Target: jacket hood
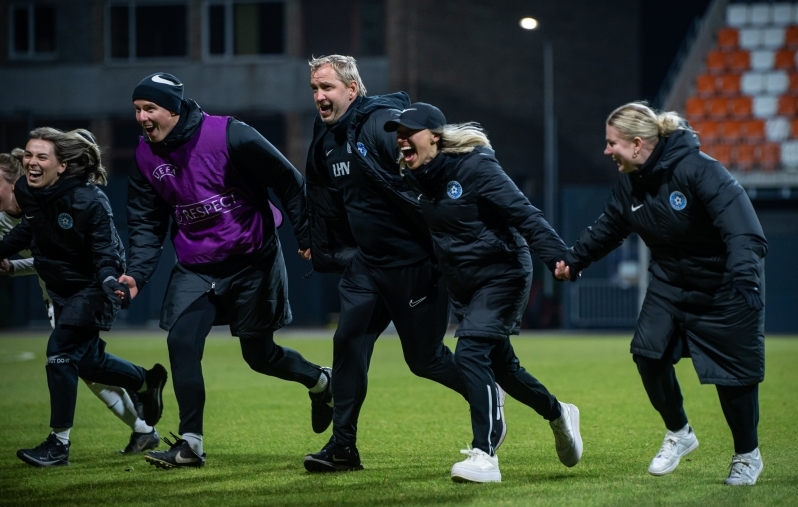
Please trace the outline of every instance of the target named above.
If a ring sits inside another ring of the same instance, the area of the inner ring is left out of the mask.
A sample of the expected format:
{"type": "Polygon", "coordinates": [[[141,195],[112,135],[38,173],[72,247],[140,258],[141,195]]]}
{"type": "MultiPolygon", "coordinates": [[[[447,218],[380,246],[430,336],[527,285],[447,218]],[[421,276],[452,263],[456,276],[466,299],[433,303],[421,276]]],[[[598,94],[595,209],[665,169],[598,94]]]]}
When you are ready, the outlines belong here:
{"type": "MultiPolygon", "coordinates": [[[[197,102],[192,99],[183,99],[180,118],[175,126],[165,139],[158,143],[151,143],[166,148],[173,149],[182,145],[192,138],[196,133],[203,120],[203,112],[197,102]]],[[[145,142],[149,142],[145,135],[145,142]]]]}
{"type": "Polygon", "coordinates": [[[652,154],[651,158],[640,170],[640,174],[653,173],[669,170],[685,157],[691,153],[698,151],[700,147],[700,143],[697,136],[693,131],[684,129],[678,129],[672,133],[667,137],[661,137],[660,141],[652,154]]]}
{"type": "Polygon", "coordinates": [[[27,192],[36,198],[46,202],[50,202],[56,200],[77,187],[83,186],[88,184],[85,179],[73,177],[71,178],[58,179],[53,185],[42,188],[32,188],[27,185],[27,180],[23,176],[17,184],[22,187],[22,191],[27,192]]]}
{"type": "Polygon", "coordinates": [[[363,97],[357,110],[358,116],[365,116],[377,109],[381,109],[386,108],[403,110],[410,106],[411,102],[409,96],[406,92],[401,91],[385,95],[381,95],[370,97],[363,97]]]}

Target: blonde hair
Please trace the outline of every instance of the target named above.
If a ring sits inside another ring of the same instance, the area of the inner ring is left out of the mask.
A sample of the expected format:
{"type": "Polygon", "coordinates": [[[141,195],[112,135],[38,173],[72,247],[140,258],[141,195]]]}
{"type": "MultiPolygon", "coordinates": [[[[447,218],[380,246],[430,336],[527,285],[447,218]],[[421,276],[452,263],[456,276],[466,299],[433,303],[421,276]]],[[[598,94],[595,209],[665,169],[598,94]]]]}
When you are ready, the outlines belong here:
{"type": "Polygon", "coordinates": [[[66,132],[50,127],[40,127],[30,132],[30,139],[38,139],[50,142],[54,145],[55,156],[60,163],[66,162],[67,166],[61,177],[66,178],[74,177],[88,180],[91,184],[107,185],[107,173],[101,162],[101,151],[93,134],[86,129],[78,129],[66,132]]]}
{"type": "Polygon", "coordinates": [[[659,137],[666,137],[678,129],[689,130],[683,117],[675,112],[657,112],[644,102],[632,102],[616,108],[608,117],[606,123],[618,130],[621,135],[625,140],[630,141],[637,137],[654,144],[658,142],[659,137]]]}
{"type": "Polygon", "coordinates": [[[14,184],[20,177],[24,175],[24,169],[22,163],[22,158],[25,151],[19,148],[14,148],[11,153],[0,153],[0,176],[10,184],[14,184]]]}
{"type": "MultiPolygon", "coordinates": [[[[435,129],[429,129],[434,134],[441,137],[437,144],[441,153],[451,153],[456,154],[469,153],[476,147],[480,146],[491,147],[490,142],[484,129],[477,122],[468,122],[457,124],[447,124],[435,129]]],[[[401,154],[399,158],[400,174],[406,169],[406,164],[401,154]]]]}
{"type": "Polygon", "coordinates": [[[334,54],[325,56],[313,57],[309,62],[311,75],[320,69],[323,65],[330,65],[335,72],[339,80],[347,86],[354,81],[357,85],[359,96],[366,96],[366,88],[361,79],[356,62],[354,57],[334,54]]]}

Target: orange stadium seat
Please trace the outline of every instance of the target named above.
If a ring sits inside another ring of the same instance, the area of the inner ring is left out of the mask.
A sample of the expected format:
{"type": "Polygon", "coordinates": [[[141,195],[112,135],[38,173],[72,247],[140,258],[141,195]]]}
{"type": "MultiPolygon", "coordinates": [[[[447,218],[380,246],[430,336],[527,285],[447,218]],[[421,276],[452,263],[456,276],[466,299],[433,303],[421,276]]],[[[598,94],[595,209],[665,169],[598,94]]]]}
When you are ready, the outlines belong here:
{"type": "Polygon", "coordinates": [[[729,95],[737,95],[740,93],[741,81],[741,76],[738,74],[728,74],[720,76],[720,90],[722,94],[729,95]]]}
{"type": "Polygon", "coordinates": [[[723,72],[726,70],[727,60],[727,54],[723,52],[719,51],[710,51],[707,56],[707,71],[711,73],[718,74],[723,72]]]}
{"type": "Polygon", "coordinates": [[[798,48],[798,26],[791,26],[787,28],[785,35],[785,45],[789,48],[798,48]]]}
{"type": "Polygon", "coordinates": [[[729,104],[730,100],[726,98],[716,97],[707,100],[707,103],[709,116],[715,119],[724,119],[728,115],[729,109],[729,104]]]}
{"type": "Polygon", "coordinates": [[[795,68],[795,51],[788,49],[783,49],[776,51],[774,67],[776,69],[789,70],[795,68]]]}
{"type": "Polygon", "coordinates": [[[696,91],[699,95],[704,96],[709,96],[714,94],[716,89],[717,76],[708,74],[703,74],[698,76],[696,83],[696,91]]]}
{"type": "Polygon", "coordinates": [[[780,144],[776,143],[765,143],[761,145],[759,156],[759,162],[760,168],[764,171],[774,171],[779,164],[781,157],[780,148],[780,144]]]}
{"type": "Polygon", "coordinates": [[[756,159],[755,151],[756,146],[752,144],[740,144],[736,146],[734,155],[735,165],[738,169],[745,171],[749,170],[754,166],[756,159]]]}
{"type": "Polygon", "coordinates": [[[739,36],[739,31],[735,28],[728,27],[719,29],[717,39],[718,47],[724,50],[732,50],[737,48],[738,44],[739,36]]]}
{"type": "Polygon", "coordinates": [[[737,97],[731,100],[731,113],[734,117],[743,119],[751,116],[753,106],[751,97],[742,96],[744,97],[737,97]]]}
{"type": "Polygon", "coordinates": [[[706,142],[710,144],[716,140],[717,140],[719,133],[719,123],[714,121],[693,122],[691,125],[693,129],[697,134],[702,143],[706,142]]]}
{"type": "Polygon", "coordinates": [[[723,141],[729,143],[733,143],[739,140],[743,134],[743,121],[736,121],[732,120],[723,122],[720,127],[720,136],[723,141]]]}
{"type": "Polygon", "coordinates": [[[797,115],[798,113],[797,103],[798,97],[789,95],[784,95],[778,98],[778,115],[791,117],[797,115]]]}
{"type": "Polygon", "coordinates": [[[789,89],[788,89],[790,93],[798,93],[798,73],[791,73],[789,76],[789,89]]]}
{"type": "Polygon", "coordinates": [[[711,147],[711,152],[707,152],[707,154],[719,161],[722,164],[728,168],[731,164],[732,160],[732,146],[725,144],[717,144],[711,147]]]}
{"type": "Polygon", "coordinates": [[[750,67],[750,55],[749,51],[733,51],[728,54],[728,59],[727,68],[733,71],[738,72],[742,72],[748,70],[750,67]]]}
{"type": "Polygon", "coordinates": [[[754,120],[749,120],[745,122],[743,127],[745,136],[747,140],[752,141],[758,141],[764,139],[765,135],[765,121],[756,119],[754,120]]]}
{"type": "Polygon", "coordinates": [[[702,119],[705,116],[707,108],[707,101],[704,99],[696,97],[692,97],[687,100],[686,105],[686,115],[689,121],[698,120],[702,119]]]}

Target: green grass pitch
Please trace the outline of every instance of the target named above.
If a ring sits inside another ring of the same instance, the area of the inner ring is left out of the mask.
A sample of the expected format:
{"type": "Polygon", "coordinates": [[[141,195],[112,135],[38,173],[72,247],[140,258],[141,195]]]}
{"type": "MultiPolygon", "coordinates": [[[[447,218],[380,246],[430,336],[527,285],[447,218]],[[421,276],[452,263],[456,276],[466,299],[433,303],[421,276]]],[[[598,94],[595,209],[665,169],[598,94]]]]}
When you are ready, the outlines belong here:
{"type": "MultiPolygon", "coordinates": [[[[798,433],[795,429],[798,394],[798,339],[792,337],[767,338],[766,380],[761,388],[760,448],[766,465],[756,487],[724,487],[733,447],[713,386],[700,386],[689,359],[676,366],[685,397],[686,410],[701,444],[670,476],[654,477],[645,472],[664,435],[664,426],[647,399],[628,351],[629,335],[588,336],[535,334],[512,338],[521,363],[563,401],[575,403],[581,410],[584,453],[581,464],[568,470],[558,462],[549,425],[532,410],[507,398],[508,437],[499,453],[502,484],[456,484],[449,479],[449,471],[471,439],[468,407],[463,399],[439,385],[413,376],[403,361],[399,340],[389,336],[378,341],[371,365],[369,393],[361,414],[358,444],[365,471],[330,475],[308,475],[302,465],[303,456],[324,446],[330,434],[315,435],[311,430],[309,400],[302,386],[263,376],[251,371],[241,357],[237,339],[214,333],[207,341],[203,365],[206,384],[205,446],[209,458],[204,469],[160,470],[146,464],[141,456],[121,456],[114,453],[125,446],[130,431],[81,383],[72,437],[71,466],[38,470],[16,459],[15,450],[39,444],[48,434],[49,406],[44,366],[46,332],[21,334],[5,333],[0,346],[0,505],[147,505],[190,506],[265,505],[297,506],[492,505],[798,505],[798,433]]],[[[107,333],[108,351],[147,367],[156,361],[169,365],[164,334],[119,332],[107,333]]],[[[332,352],[331,333],[306,335],[282,332],[277,342],[295,349],[316,363],[330,365],[332,352]]],[[[162,436],[178,429],[177,407],[170,381],[165,391],[165,415],[157,427],[162,436]]]]}

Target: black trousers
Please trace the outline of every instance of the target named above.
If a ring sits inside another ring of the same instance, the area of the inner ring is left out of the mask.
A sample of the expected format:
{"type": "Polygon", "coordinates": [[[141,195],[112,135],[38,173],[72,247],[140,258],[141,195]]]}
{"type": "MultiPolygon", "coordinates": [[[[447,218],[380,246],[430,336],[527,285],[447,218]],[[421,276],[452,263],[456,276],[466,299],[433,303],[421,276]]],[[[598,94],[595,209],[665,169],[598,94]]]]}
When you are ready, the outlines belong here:
{"type": "MultiPolygon", "coordinates": [[[[637,355],[633,356],[648,396],[652,404],[662,417],[667,429],[676,431],[684,427],[688,421],[683,405],[683,399],[674,368],[674,355],[669,351],[662,359],[653,359],[637,355]]],[[[757,428],[759,419],[758,384],[741,386],[732,386],[716,385],[722,409],[733,436],[735,453],[746,453],[758,448],[757,428]]]]}
{"type": "Polygon", "coordinates": [[[429,262],[411,266],[388,269],[371,268],[356,255],[346,270],[339,285],[341,308],[338,327],[334,336],[333,371],[333,393],[334,401],[333,436],[336,442],[345,446],[355,445],[359,414],[367,393],[369,365],[375,342],[392,320],[401,341],[405,361],[414,374],[437,382],[467,397],[467,390],[451,351],[442,342],[448,326],[448,302],[447,289],[435,267],[429,262]]]}
{"type": "Polygon", "coordinates": [[[480,449],[492,455],[505,423],[500,416],[497,404],[496,384],[500,385],[509,396],[530,407],[547,420],[551,421],[560,417],[561,413],[559,402],[541,383],[521,366],[509,339],[501,339],[460,336],[458,340],[455,357],[467,386],[470,405],[473,436],[472,447],[480,449]]]}
{"type": "MultiPolygon", "coordinates": [[[[179,316],[170,330],[167,339],[173,384],[179,408],[180,422],[179,433],[203,434],[203,415],[205,400],[205,390],[201,364],[206,339],[216,318],[221,303],[213,293],[207,293],[195,301],[179,316]]],[[[245,360],[253,370],[263,374],[300,383],[310,389],[317,384],[320,373],[320,367],[305,360],[297,351],[274,344],[273,331],[264,330],[262,336],[240,338],[242,353],[245,360]]]]}
{"type": "Polygon", "coordinates": [[[145,369],[105,352],[105,342],[99,338],[99,331],[93,328],[68,326],[57,324],[50,336],[47,347],[47,360],[46,371],[50,396],[51,412],[50,427],[60,429],[71,428],[73,425],[79,377],[91,382],[122,387],[132,392],[136,392],[141,388],[146,376],[145,369]]]}

